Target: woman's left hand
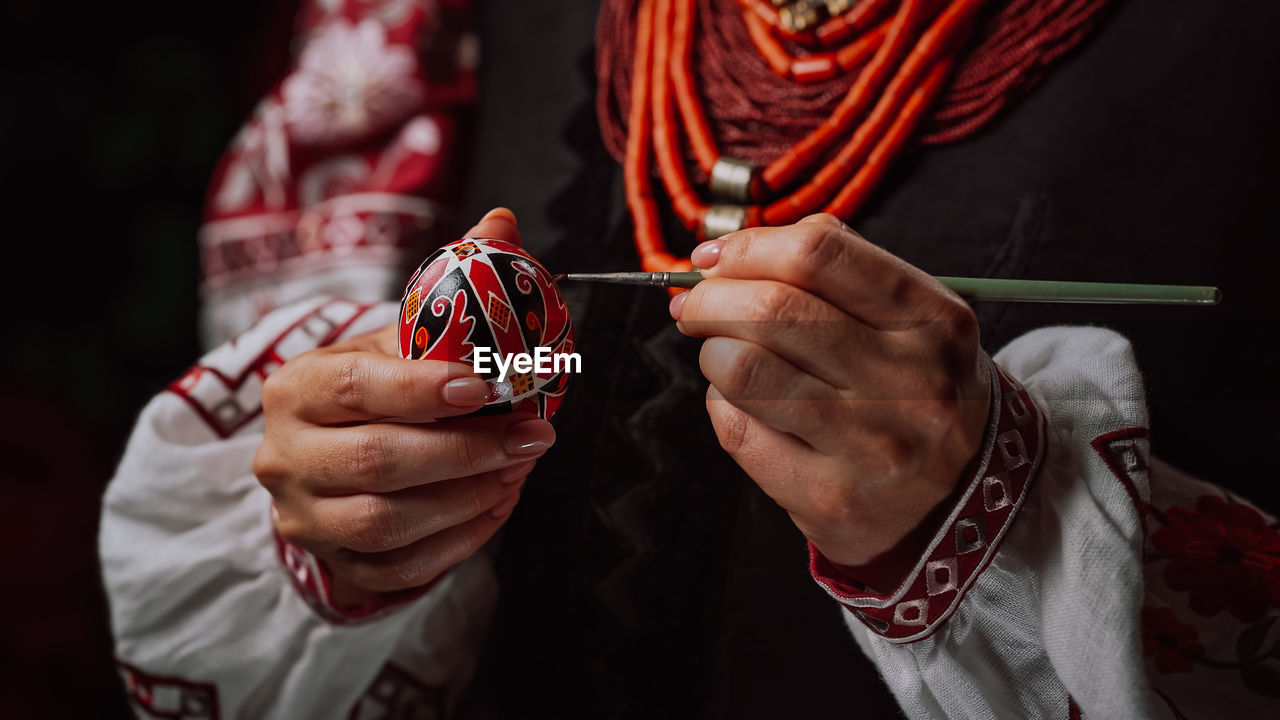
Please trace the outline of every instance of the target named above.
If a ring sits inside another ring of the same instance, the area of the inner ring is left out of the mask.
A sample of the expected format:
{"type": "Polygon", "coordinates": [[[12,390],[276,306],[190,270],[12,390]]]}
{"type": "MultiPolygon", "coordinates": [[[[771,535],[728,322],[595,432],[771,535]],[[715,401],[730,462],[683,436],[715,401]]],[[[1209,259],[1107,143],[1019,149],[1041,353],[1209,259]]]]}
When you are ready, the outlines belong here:
{"type": "Polygon", "coordinates": [[[863,239],[832,215],[814,215],[788,227],[746,229],[699,246],[692,258],[707,279],[671,300],[671,312],[683,334],[706,338],[700,357],[701,370],[708,380],[707,409],[722,446],[768,495],[786,510],[799,529],[830,560],[843,566],[865,566],[897,548],[951,492],[980,446],[989,412],[989,370],[979,343],[977,319],[966,303],[931,276],[863,239]]]}

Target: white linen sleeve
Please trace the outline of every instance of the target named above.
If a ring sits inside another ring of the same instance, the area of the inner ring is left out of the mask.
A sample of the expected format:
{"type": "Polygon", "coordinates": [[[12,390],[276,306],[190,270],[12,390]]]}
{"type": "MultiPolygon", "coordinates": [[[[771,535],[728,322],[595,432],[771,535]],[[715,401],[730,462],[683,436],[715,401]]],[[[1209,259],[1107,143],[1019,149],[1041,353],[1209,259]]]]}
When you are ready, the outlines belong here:
{"type": "Polygon", "coordinates": [[[236,718],[357,718],[379,709],[409,708],[439,714],[456,700],[473,671],[497,590],[490,561],[482,552],[455,568],[423,595],[351,617],[327,602],[327,580],[312,557],[279,541],[273,529],[269,496],[252,474],[252,461],[262,435],[260,392],[264,378],[292,355],[383,325],[396,317],[395,305],[362,305],[335,298],[295,304],[270,314],[252,329],[211,352],[143,410],[105,497],[100,536],[100,553],[120,671],[136,714],[141,717],[236,718]]]}
{"type": "MultiPolygon", "coordinates": [[[[1038,329],[1016,340],[995,356],[992,411],[981,460],[921,559],[897,588],[878,594],[812,551],[811,568],[819,585],[844,606],[846,623],[910,718],[1148,718],[1280,716],[1280,682],[1268,693],[1266,685],[1280,663],[1276,617],[1280,612],[1280,591],[1267,603],[1270,572],[1280,589],[1280,540],[1271,520],[1241,502],[1228,513],[1217,505],[1204,511],[1218,519],[1243,517],[1257,545],[1271,548],[1270,566],[1237,583],[1262,593],[1247,626],[1221,603],[1201,603],[1200,615],[1187,611],[1187,593],[1169,590],[1172,584],[1195,585],[1195,570],[1172,574],[1160,565],[1179,561],[1144,553],[1144,545],[1206,552],[1175,525],[1184,515],[1153,513],[1147,422],[1143,383],[1128,341],[1109,330],[1084,327],[1038,329]],[[1252,643],[1226,662],[1226,644],[1252,643]],[[1178,594],[1178,619],[1165,606],[1178,594]],[[1173,673],[1193,671],[1194,680],[1173,673]],[[1205,714],[1185,713],[1196,706],[1205,714]]],[[[1171,472],[1160,472],[1157,479],[1175,482],[1171,472]]]]}

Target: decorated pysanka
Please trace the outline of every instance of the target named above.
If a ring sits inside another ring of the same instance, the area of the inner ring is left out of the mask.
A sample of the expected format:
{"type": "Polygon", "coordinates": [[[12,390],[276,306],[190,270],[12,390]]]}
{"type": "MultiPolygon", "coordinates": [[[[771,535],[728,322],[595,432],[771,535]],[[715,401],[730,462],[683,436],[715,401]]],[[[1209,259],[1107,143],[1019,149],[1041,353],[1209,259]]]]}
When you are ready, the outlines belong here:
{"type": "Polygon", "coordinates": [[[569,310],[551,275],[532,257],[515,245],[495,239],[465,238],[439,248],[424,260],[408,283],[401,305],[399,324],[399,347],[402,358],[427,359],[473,364],[479,358],[481,375],[490,383],[490,401],[478,413],[505,412],[530,402],[541,417],[551,418],[563,398],[571,368],[565,359],[574,352],[574,338],[569,310]],[[521,357],[535,360],[534,367],[526,369],[516,360],[521,357]]]}

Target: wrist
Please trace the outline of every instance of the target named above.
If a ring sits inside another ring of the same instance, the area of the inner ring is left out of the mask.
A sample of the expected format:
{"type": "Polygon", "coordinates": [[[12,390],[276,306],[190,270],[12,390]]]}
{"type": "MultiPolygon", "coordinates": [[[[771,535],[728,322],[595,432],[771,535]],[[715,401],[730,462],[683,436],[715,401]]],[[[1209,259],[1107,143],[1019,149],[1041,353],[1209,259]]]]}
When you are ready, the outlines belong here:
{"type": "Polygon", "coordinates": [[[980,459],[977,452],[952,483],[950,493],[932,506],[922,519],[886,548],[878,552],[857,554],[853,553],[828,552],[816,543],[811,543],[814,551],[819,553],[841,572],[871,592],[887,592],[898,586],[909,573],[945,523],[951,510],[964,493],[967,483],[963,482],[973,474],[980,459]]]}
{"type": "Polygon", "coordinates": [[[960,483],[951,499],[940,506],[936,531],[903,575],[897,552],[888,553],[871,567],[838,565],[810,543],[810,570],[816,582],[834,599],[843,605],[874,634],[893,642],[911,642],[926,637],[950,617],[974,582],[995,556],[1010,526],[1015,520],[1045,455],[1047,429],[1044,414],[1037,408],[1024,387],[993,364],[992,371],[999,380],[991,385],[991,415],[984,437],[982,449],[966,479],[960,483]]]}
{"type": "Polygon", "coordinates": [[[994,365],[985,352],[979,351],[972,378],[967,382],[957,384],[956,412],[952,414],[949,427],[933,445],[933,452],[919,451],[925,458],[894,478],[882,481],[866,495],[878,494],[877,500],[862,499],[868,510],[856,517],[838,517],[834,528],[793,518],[806,536],[821,554],[838,567],[856,569],[873,587],[901,578],[925,549],[985,457],[985,438],[996,410],[993,395],[994,365]]]}
{"type": "MultiPolygon", "coordinates": [[[[334,575],[326,562],[307,550],[286,540],[275,530],[273,521],[273,535],[279,561],[299,596],[316,614],[329,623],[341,625],[355,624],[383,617],[427,593],[443,578],[443,574],[422,586],[394,592],[376,592],[363,589],[334,575]]],[[[274,505],[271,513],[275,519],[274,505]]]]}

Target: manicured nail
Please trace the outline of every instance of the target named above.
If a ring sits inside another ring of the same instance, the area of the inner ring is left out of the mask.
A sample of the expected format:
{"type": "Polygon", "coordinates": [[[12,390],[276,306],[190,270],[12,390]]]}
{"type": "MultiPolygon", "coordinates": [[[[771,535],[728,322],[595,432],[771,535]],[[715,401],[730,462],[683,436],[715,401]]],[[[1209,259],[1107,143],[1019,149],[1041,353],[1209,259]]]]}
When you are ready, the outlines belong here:
{"type": "Polygon", "coordinates": [[[529,460],[503,469],[500,473],[500,481],[504,484],[512,484],[523,480],[537,463],[533,460],[529,460]]]}
{"type": "Polygon", "coordinates": [[[488,220],[496,218],[502,218],[508,221],[514,226],[518,226],[517,220],[515,215],[510,209],[503,207],[496,207],[484,215],[480,221],[482,223],[488,220]]]}
{"type": "Polygon", "coordinates": [[[554,443],[556,435],[550,423],[542,419],[532,419],[510,424],[504,432],[503,447],[511,455],[525,455],[540,454],[546,450],[554,443]]]}
{"type": "Polygon", "coordinates": [[[443,388],[444,399],[449,404],[460,407],[470,407],[486,403],[489,398],[489,386],[483,379],[472,377],[464,377],[449,381],[443,388]]]}
{"type": "Polygon", "coordinates": [[[707,241],[702,243],[695,248],[691,254],[690,259],[693,265],[698,268],[705,269],[714,266],[718,261],[724,242],[721,238],[707,241]]]}
{"type": "Polygon", "coordinates": [[[669,312],[673,319],[680,320],[683,307],[687,299],[689,293],[687,292],[681,292],[672,297],[669,303],[669,312]]]}
{"type": "Polygon", "coordinates": [[[509,515],[520,499],[520,493],[516,492],[509,498],[503,501],[493,508],[489,513],[495,518],[502,518],[509,515]]]}

